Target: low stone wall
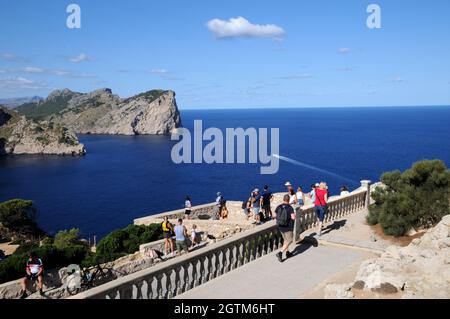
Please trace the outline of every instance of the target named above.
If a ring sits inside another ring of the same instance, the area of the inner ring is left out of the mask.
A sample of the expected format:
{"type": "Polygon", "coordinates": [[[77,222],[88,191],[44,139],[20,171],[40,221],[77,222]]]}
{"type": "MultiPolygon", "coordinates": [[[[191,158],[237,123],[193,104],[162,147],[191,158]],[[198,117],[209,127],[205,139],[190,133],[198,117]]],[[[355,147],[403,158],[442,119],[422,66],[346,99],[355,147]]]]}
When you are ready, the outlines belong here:
{"type": "MultiPolygon", "coordinates": [[[[153,223],[154,220],[163,219],[167,216],[170,219],[177,220],[175,219],[184,218],[185,214],[185,209],[181,209],[162,213],[148,216],[140,218],[134,220],[134,225],[144,225],[153,223]]],[[[211,203],[202,205],[193,206],[191,210],[191,218],[196,219],[210,219],[212,216],[215,203],[211,203]]]]}

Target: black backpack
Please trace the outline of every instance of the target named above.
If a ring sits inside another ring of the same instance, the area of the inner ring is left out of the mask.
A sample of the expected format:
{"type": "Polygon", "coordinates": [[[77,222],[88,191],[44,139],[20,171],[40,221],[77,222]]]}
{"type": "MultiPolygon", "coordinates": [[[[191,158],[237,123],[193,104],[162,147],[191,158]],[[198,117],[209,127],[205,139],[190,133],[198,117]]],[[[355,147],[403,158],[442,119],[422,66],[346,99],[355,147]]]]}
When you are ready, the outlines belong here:
{"type": "Polygon", "coordinates": [[[291,218],[288,213],[285,205],[282,205],[281,207],[281,211],[277,212],[276,217],[277,225],[283,227],[288,227],[290,224],[290,218],[291,218]]]}

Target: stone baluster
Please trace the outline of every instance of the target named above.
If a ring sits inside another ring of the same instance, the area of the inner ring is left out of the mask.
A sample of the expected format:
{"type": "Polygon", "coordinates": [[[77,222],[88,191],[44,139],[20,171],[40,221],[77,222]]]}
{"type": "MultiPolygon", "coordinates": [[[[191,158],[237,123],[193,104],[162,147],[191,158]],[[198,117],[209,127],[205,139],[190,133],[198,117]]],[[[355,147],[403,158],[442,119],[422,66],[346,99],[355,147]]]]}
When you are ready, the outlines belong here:
{"type": "Polygon", "coordinates": [[[162,284],[163,274],[158,274],[156,277],[156,298],[159,299],[163,299],[163,289],[162,284]]]}
{"type": "Polygon", "coordinates": [[[171,278],[172,270],[172,269],[164,273],[165,277],[165,284],[163,285],[164,289],[164,294],[163,292],[164,299],[168,299],[172,298],[172,287],[173,287],[171,278]]]}

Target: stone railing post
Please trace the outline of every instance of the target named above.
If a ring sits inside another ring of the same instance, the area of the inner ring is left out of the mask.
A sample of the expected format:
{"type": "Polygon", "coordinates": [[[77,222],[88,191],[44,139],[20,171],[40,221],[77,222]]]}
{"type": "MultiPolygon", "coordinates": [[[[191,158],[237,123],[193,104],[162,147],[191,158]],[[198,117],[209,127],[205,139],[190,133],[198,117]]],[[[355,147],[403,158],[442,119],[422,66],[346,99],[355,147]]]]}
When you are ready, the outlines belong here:
{"type": "Polygon", "coordinates": [[[365,180],[361,181],[361,188],[362,188],[366,190],[365,207],[367,209],[369,208],[370,204],[370,189],[371,181],[369,180],[365,180]]]}

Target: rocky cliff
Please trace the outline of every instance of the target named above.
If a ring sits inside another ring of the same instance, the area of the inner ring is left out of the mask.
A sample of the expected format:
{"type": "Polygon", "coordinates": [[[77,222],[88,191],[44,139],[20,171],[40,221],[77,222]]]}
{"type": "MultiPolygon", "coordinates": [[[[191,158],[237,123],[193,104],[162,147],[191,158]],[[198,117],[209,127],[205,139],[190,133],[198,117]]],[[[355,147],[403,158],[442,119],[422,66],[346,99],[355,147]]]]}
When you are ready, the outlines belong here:
{"type": "Polygon", "coordinates": [[[0,155],[13,154],[44,154],[67,155],[81,155],[85,153],[84,145],[80,143],[75,135],[66,128],[59,125],[43,121],[39,123],[27,119],[16,112],[0,106],[0,155]]]}
{"type": "Polygon", "coordinates": [[[405,247],[391,246],[378,258],[367,260],[361,264],[354,282],[341,285],[332,284],[326,287],[328,298],[354,298],[359,292],[364,292],[369,296],[374,293],[374,298],[383,297],[394,295],[398,298],[411,299],[437,299],[450,299],[450,215],[446,215],[438,225],[428,231],[420,238],[414,239],[411,244],[405,247]]]}
{"type": "Polygon", "coordinates": [[[168,134],[174,129],[182,125],[175,97],[175,93],[171,91],[153,90],[125,99],[113,94],[110,89],[101,89],[86,94],[74,92],[65,89],[52,92],[46,99],[37,103],[28,103],[17,108],[18,112],[33,120],[46,120],[68,128],[76,133],[87,134],[142,135],[146,134],[159,135],[168,134]]]}

